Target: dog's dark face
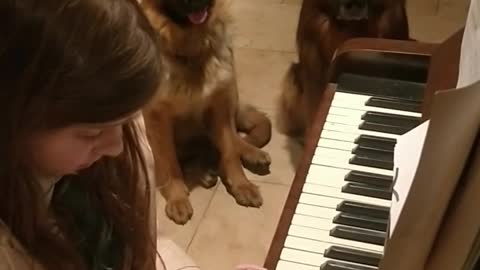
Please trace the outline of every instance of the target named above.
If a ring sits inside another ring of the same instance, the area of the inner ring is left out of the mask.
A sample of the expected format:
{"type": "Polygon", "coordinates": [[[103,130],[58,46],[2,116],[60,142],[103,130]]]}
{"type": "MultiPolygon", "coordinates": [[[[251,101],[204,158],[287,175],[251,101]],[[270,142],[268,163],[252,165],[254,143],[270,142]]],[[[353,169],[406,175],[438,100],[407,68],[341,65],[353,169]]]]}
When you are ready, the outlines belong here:
{"type": "Polygon", "coordinates": [[[326,4],[327,12],[334,18],[341,21],[354,21],[367,20],[372,17],[375,17],[381,14],[389,5],[393,1],[389,0],[325,0],[326,4]]]}
{"type": "Polygon", "coordinates": [[[183,26],[188,26],[199,25],[203,24],[208,21],[212,8],[215,4],[215,0],[154,0],[158,8],[160,8],[165,14],[169,18],[176,23],[183,26]]]}

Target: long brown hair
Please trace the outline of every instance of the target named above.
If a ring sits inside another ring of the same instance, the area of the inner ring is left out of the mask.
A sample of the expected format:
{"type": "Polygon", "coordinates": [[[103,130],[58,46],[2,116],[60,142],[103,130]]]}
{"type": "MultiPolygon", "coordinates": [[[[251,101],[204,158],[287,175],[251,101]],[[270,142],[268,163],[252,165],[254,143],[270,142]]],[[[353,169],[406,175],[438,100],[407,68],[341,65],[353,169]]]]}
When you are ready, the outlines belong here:
{"type": "MultiPolygon", "coordinates": [[[[100,123],[114,120],[139,110],[154,94],[157,88],[160,69],[159,56],[154,33],[135,0],[7,0],[0,3],[0,120],[1,126],[0,134],[0,221],[6,224],[13,234],[30,254],[48,270],[88,269],[88,264],[74,245],[80,236],[68,227],[70,220],[62,210],[61,200],[54,198],[51,207],[58,223],[59,233],[46,224],[39,216],[37,209],[42,199],[38,182],[33,176],[26,154],[31,149],[26,149],[27,142],[34,131],[59,128],[78,123],[100,123]]],[[[154,270],[155,256],[155,243],[149,226],[150,200],[148,182],[144,158],[140,151],[136,128],[130,123],[123,126],[125,150],[118,158],[104,158],[79,175],[63,177],[72,182],[83,183],[89,193],[122,240],[122,248],[119,269],[130,269],[154,270]]]]}

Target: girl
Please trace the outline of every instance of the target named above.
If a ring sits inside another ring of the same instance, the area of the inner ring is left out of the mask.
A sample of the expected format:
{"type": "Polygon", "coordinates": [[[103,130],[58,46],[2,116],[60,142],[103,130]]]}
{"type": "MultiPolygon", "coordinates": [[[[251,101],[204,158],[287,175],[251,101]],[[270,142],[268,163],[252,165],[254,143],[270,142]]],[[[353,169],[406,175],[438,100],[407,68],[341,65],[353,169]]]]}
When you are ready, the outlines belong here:
{"type": "Polygon", "coordinates": [[[142,129],[141,109],[156,92],[161,67],[155,35],[135,0],[0,0],[0,121],[3,125],[0,132],[0,270],[93,270],[116,269],[129,270],[198,269],[188,257],[168,239],[157,238],[154,190],[148,168],[152,162],[152,157],[142,129]]]}
{"type": "MultiPolygon", "coordinates": [[[[148,182],[146,160],[152,156],[142,154],[138,126],[134,121],[143,105],[155,94],[160,66],[154,35],[135,0],[6,0],[0,2],[0,121],[2,125],[0,133],[0,269],[72,270],[129,269],[155,270],[156,253],[155,211],[152,185],[148,182]]],[[[194,264],[170,241],[161,239],[160,249],[170,270],[194,264]]],[[[163,269],[164,265],[158,262],[158,269],[163,269]]]]}

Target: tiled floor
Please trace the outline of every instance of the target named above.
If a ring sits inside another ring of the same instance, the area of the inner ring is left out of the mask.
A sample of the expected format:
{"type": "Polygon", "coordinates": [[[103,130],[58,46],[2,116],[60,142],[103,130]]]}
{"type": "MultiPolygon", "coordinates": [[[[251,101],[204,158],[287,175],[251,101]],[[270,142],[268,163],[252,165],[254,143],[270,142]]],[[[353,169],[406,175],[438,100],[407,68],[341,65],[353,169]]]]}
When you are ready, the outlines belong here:
{"type": "MultiPolygon", "coordinates": [[[[244,262],[263,264],[294,175],[294,161],[300,153],[300,147],[291,143],[274,129],[273,140],[265,148],[272,156],[271,174],[263,177],[248,175],[260,188],[264,198],[264,206],[259,209],[249,209],[237,205],[234,200],[225,190],[224,186],[220,184],[210,190],[199,188],[192,192],[191,197],[195,212],[192,220],[185,226],[176,225],[165,217],[163,210],[164,205],[163,198],[159,197],[159,229],[171,237],[193,257],[203,270],[230,270],[236,264],[244,262]],[[295,155],[289,154],[293,147],[295,155]]],[[[254,104],[267,113],[273,118],[275,101],[279,92],[280,81],[289,63],[296,58],[294,40],[301,0],[232,0],[231,9],[236,20],[234,29],[236,61],[241,98],[245,101],[254,104]]],[[[412,37],[422,41],[439,42],[464,25],[467,9],[466,0],[409,0],[408,9],[412,37]]]]}

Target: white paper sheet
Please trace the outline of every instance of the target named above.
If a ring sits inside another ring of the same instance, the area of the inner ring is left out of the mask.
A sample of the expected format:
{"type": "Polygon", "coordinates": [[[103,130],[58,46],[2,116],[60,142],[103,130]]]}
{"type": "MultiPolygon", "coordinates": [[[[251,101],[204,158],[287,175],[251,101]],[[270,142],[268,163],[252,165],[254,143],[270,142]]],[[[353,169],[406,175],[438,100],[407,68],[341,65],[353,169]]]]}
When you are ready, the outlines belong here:
{"type": "Polygon", "coordinates": [[[480,39],[480,1],[476,0],[471,1],[467,18],[461,47],[461,51],[459,67],[459,75],[457,85],[457,89],[472,84],[480,79],[480,39]]]}
{"type": "Polygon", "coordinates": [[[397,141],[394,152],[394,168],[395,176],[393,189],[392,202],[390,212],[390,233],[389,237],[391,237],[393,233],[399,217],[413,181],[420,159],[430,121],[425,121],[425,122],[398,138],[397,141]]]}

